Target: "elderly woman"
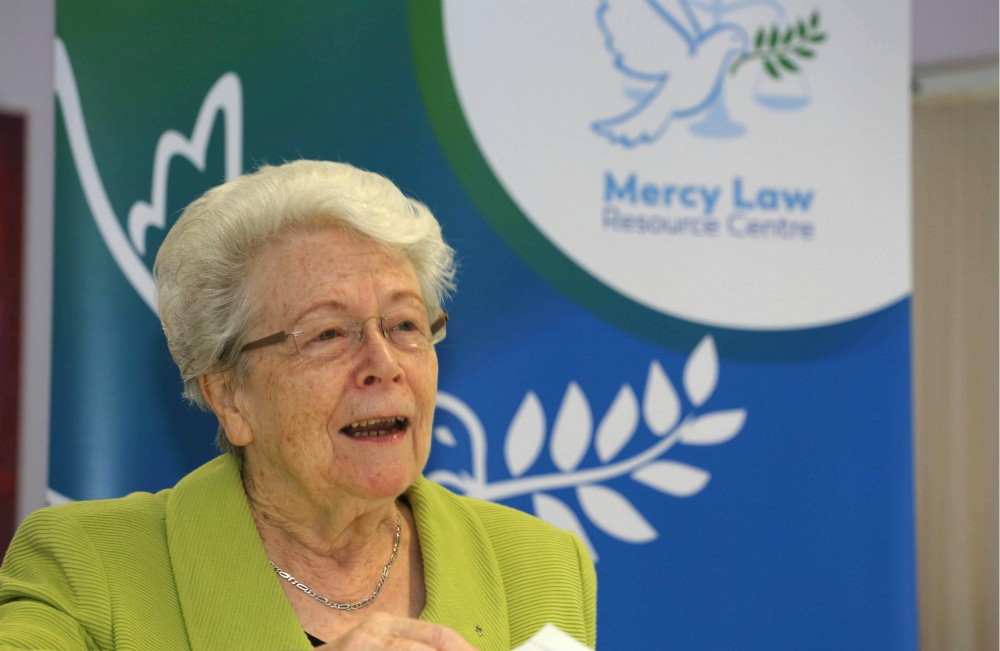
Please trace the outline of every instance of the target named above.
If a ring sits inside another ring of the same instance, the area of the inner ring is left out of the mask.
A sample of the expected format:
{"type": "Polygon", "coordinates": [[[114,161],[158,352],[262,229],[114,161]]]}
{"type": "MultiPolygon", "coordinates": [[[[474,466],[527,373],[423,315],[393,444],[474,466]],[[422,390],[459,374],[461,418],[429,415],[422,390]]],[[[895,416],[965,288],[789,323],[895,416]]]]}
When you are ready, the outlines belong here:
{"type": "Polygon", "coordinates": [[[0,571],[0,648],[105,649],[366,649],[510,650],[550,621],[587,645],[595,644],[595,574],[579,539],[518,511],[452,494],[422,477],[430,446],[438,367],[434,344],[444,338],[447,316],[440,305],[453,284],[453,257],[431,212],[383,178],[341,163],[300,161],[256,171],[213,189],[189,206],[160,247],[155,267],[158,304],[169,348],[182,376],[187,397],[216,414],[223,454],[160,493],[46,508],[29,517],[19,529],[0,571]]]}

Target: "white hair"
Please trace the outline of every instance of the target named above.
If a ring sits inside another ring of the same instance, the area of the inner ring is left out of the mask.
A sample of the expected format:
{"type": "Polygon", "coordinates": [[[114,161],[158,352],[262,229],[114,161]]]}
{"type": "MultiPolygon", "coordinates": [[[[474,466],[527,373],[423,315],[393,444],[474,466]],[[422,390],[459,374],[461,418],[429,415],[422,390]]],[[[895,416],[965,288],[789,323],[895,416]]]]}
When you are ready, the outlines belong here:
{"type": "MultiPolygon", "coordinates": [[[[454,286],[454,252],[442,239],[440,225],[425,205],[406,196],[387,178],[343,163],[302,160],[264,167],[215,187],[190,204],[162,242],[153,267],[157,305],[171,355],[178,366],[187,399],[206,410],[207,404],[198,382],[201,375],[231,369],[238,384],[242,384],[248,372],[246,357],[240,354],[255,312],[249,274],[262,247],[292,232],[307,232],[332,227],[359,234],[390,250],[401,252],[413,266],[429,316],[435,315],[454,286]]],[[[236,452],[220,430],[216,443],[225,451],[236,452]]]]}

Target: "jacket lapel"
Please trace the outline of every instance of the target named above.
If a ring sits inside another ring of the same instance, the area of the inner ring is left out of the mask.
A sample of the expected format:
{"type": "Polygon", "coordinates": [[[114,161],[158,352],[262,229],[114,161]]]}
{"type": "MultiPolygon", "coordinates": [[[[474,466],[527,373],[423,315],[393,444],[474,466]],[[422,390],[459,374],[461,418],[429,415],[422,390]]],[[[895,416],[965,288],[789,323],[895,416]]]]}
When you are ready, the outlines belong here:
{"type": "MultiPolygon", "coordinates": [[[[239,460],[226,453],[193,472],[171,489],[166,506],[167,541],[181,607],[193,651],[235,648],[311,649],[310,645],[278,581],[274,577],[247,503],[239,473],[239,460]]],[[[475,514],[453,494],[421,477],[407,493],[417,522],[425,575],[426,603],[421,619],[450,626],[482,651],[510,651],[507,605],[502,578],[491,544],[475,514]]]]}
{"type": "Polygon", "coordinates": [[[407,493],[416,519],[425,575],[426,603],[421,619],[450,626],[476,647],[485,651],[510,651],[509,621],[503,581],[491,543],[474,512],[453,494],[421,476],[407,493]]]}
{"type": "Polygon", "coordinates": [[[208,463],[181,480],[170,493],[166,507],[167,541],[183,615],[193,651],[234,648],[311,649],[293,611],[271,569],[247,504],[239,472],[239,460],[227,453],[208,463]]]}

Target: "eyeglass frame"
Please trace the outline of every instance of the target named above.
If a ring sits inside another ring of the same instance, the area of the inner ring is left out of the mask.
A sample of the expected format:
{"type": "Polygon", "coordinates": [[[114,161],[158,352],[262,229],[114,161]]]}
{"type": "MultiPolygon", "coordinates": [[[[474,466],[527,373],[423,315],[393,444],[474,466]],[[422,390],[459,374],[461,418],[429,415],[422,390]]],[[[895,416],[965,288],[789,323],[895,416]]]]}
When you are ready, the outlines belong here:
{"type": "MultiPolygon", "coordinates": [[[[288,332],[283,330],[245,344],[240,350],[241,354],[249,351],[284,342],[289,337],[295,337],[303,332],[297,331],[288,332]]],[[[445,327],[449,319],[447,311],[441,310],[439,317],[429,325],[430,337],[428,341],[432,346],[443,340],[446,335],[445,327]],[[442,332],[440,338],[436,338],[437,332],[442,332]]],[[[386,333],[384,326],[385,315],[373,315],[359,322],[361,326],[360,330],[359,345],[364,341],[364,324],[373,319],[378,319],[378,326],[380,334],[388,341],[392,341],[391,336],[386,333]]],[[[297,354],[302,354],[295,343],[297,354]]]]}

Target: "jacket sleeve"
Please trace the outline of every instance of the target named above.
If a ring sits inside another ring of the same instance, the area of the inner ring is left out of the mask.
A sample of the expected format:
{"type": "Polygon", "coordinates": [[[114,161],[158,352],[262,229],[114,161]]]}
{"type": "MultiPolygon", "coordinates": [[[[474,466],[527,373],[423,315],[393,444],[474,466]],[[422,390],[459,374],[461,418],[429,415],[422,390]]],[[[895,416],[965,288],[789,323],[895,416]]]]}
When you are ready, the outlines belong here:
{"type": "Polygon", "coordinates": [[[62,516],[58,510],[43,509],[28,517],[17,531],[0,568],[0,650],[17,649],[43,649],[74,650],[111,648],[110,600],[99,557],[84,531],[70,518],[62,516]]]}

